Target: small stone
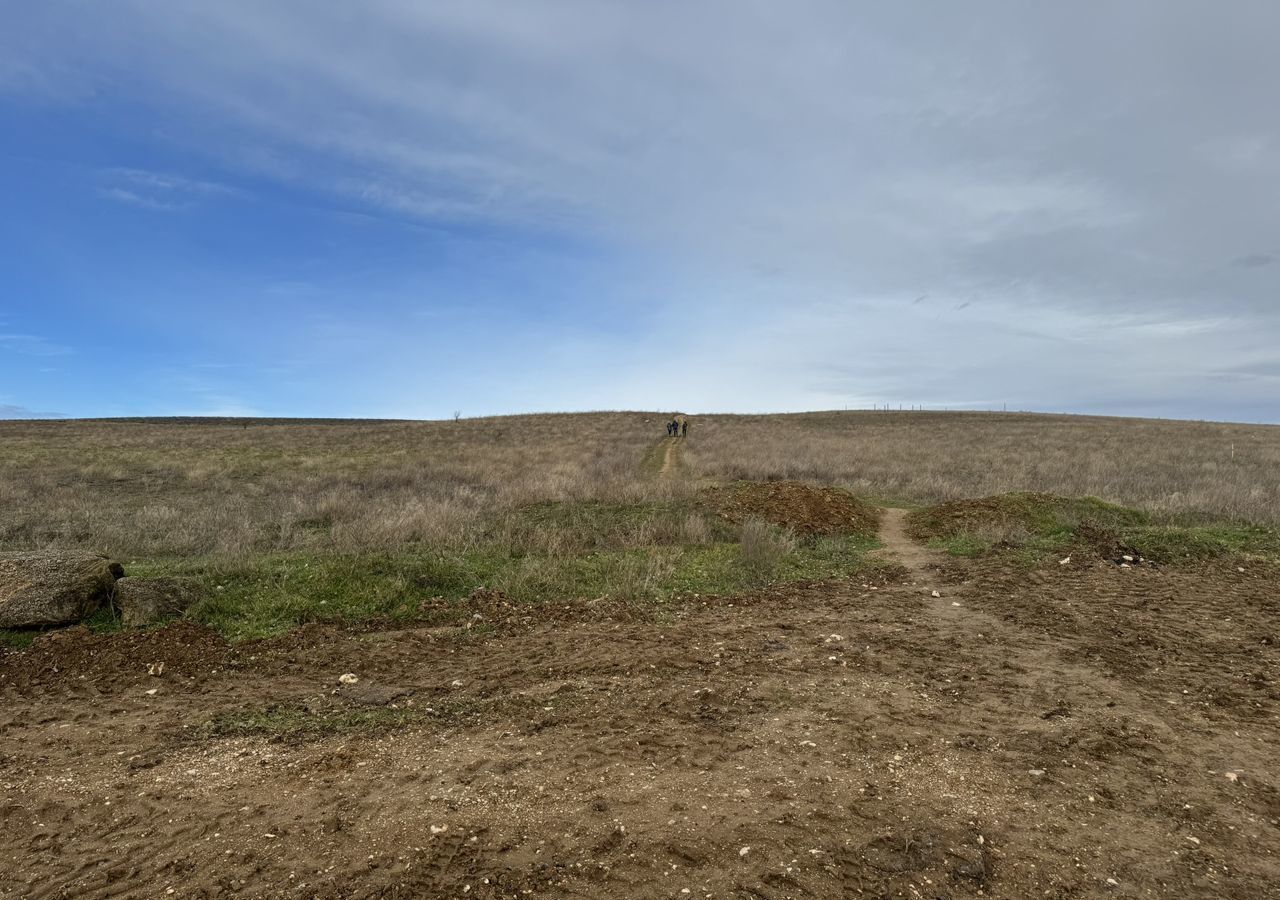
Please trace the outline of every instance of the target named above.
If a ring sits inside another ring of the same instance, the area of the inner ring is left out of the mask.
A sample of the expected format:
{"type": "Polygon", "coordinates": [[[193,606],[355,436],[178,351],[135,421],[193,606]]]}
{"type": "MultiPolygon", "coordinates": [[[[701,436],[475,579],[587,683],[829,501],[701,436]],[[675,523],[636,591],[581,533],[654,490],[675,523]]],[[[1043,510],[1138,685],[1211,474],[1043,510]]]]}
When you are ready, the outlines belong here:
{"type": "Polygon", "coordinates": [[[448,829],[448,825],[431,825],[430,830],[433,835],[445,833],[448,829]]]}
{"type": "Polygon", "coordinates": [[[1107,878],[1106,883],[1111,886],[1118,886],[1119,882],[1114,878],[1107,878]]]}
{"type": "Polygon", "coordinates": [[[936,590],[932,590],[930,595],[934,598],[940,598],[941,596],[940,592],[936,590]]]}
{"type": "Polygon", "coordinates": [[[338,677],[339,683],[346,685],[355,684],[359,681],[359,677],[353,673],[345,673],[338,677]]]}
{"type": "Polygon", "coordinates": [[[1066,558],[1059,560],[1059,565],[1065,566],[1071,562],[1071,556],[1066,557],[1066,558]]]}
{"type": "Polygon", "coordinates": [[[751,848],[748,846],[743,846],[739,851],[739,857],[745,857],[749,853],[751,848]]]}
{"type": "Polygon", "coordinates": [[[1239,777],[1239,773],[1235,772],[1225,772],[1224,775],[1229,781],[1233,782],[1237,782],[1239,777]]]}
{"type": "Polygon", "coordinates": [[[958,602],[953,601],[951,604],[952,607],[959,607],[962,605],[958,602]]]}
{"type": "Polygon", "coordinates": [[[1198,846],[1201,844],[1200,840],[1193,836],[1187,836],[1188,841],[1198,846]]]}
{"type": "Polygon", "coordinates": [[[462,687],[464,683],[460,680],[456,679],[450,684],[454,687],[462,687]]]}
{"type": "Polygon", "coordinates": [[[1045,770],[1041,769],[1029,769],[1029,774],[1036,777],[1042,776],[1045,774],[1045,770]]]}
{"type": "Polygon", "coordinates": [[[149,696],[153,696],[157,694],[158,690],[154,688],[146,691],[145,693],[149,696]]]}

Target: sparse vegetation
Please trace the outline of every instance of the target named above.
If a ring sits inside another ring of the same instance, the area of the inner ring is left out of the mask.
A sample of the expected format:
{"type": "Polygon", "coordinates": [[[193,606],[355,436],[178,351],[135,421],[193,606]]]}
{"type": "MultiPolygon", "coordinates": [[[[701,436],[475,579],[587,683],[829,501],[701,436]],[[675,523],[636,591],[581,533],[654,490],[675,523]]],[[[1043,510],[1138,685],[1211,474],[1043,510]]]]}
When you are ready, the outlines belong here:
{"type": "Polygon", "coordinates": [[[698,477],[722,482],[795,480],[846,487],[856,496],[886,505],[923,504],[1021,491],[1038,491],[1073,497],[1089,496],[1139,509],[1164,524],[1211,524],[1223,522],[1280,525],[1274,473],[1280,466],[1280,426],[1008,413],[886,412],[852,412],[702,417],[684,455],[685,465],[698,477]]]}
{"type": "Polygon", "coordinates": [[[918,510],[910,515],[913,536],[958,557],[974,557],[1001,550],[1017,551],[1033,562],[1042,555],[1069,553],[1077,549],[1112,556],[1126,552],[1157,562],[1173,564],[1240,554],[1280,558],[1280,531],[1261,527],[1224,525],[1200,526],[1153,524],[1149,514],[1090,498],[1069,498],[1046,494],[1023,492],[962,501],[953,501],[918,510]]]}
{"type": "MultiPolygon", "coordinates": [[[[6,511],[0,539],[3,549],[70,548],[106,553],[120,559],[134,576],[196,576],[209,594],[189,615],[237,638],[268,635],[310,621],[413,620],[429,598],[459,599],[483,585],[523,602],[606,596],[630,600],[740,591],[770,581],[843,577],[875,564],[863,557],[875,544],[878,512],[866,499],[903,504],[990,493],[989,487],[1054,490],[1055,496],[1025,492],[915,514],[917,535],[962,556],[1004,548],[1035,556],[1096,539],[1098,528],[1157,560],[1182,561],[1235,553],[1276,554],[1278,509],[1268,477],[1280,460],[1280,428],[996,414],[868,413],[700,417],[689,441],[680,443],[680,474],[663,477],[662,415],[601,413],[414,422],[132,421],[0,423],[0,499],[6,511]],[[1234,457],[1215,455],[1215,446],[1235,443],[1234,457]]],[[[6,645],[24,645],[29,635],[2,635],[6,645]]],[[[116,624],[105,617],[90,626],[107,631],[116,624]]]]}

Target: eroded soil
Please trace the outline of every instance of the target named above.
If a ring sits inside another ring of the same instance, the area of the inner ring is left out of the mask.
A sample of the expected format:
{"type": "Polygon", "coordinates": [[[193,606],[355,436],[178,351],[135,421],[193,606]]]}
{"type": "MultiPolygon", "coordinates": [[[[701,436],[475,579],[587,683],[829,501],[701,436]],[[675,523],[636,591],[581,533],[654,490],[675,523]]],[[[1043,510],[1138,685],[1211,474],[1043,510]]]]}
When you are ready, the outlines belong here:
{"type": "Polygon", "coordinates": [[[943,566],[925,553],[881,581],[805,585],[728,599],[685,598],[647,616],[628,606],[578,603],[529,610],[478,596],[474,628],[365,631],[312,627],[283,639],[232,646],[192,625],[106,638],[70,633],[0,658],[0,896],[772,898],[827,897],[1280,897],[1280,694],[1277,687],[1277,571],[1246,566],[1183,573],[1092,564],[1029,572],[990,562],[943,566]],[[291,730],[284,740],[252,731],[283,711],[294,722],[364,721],[350,728],[291,730]],[[250,723],[239,731],[209,723],[250,723]]]}

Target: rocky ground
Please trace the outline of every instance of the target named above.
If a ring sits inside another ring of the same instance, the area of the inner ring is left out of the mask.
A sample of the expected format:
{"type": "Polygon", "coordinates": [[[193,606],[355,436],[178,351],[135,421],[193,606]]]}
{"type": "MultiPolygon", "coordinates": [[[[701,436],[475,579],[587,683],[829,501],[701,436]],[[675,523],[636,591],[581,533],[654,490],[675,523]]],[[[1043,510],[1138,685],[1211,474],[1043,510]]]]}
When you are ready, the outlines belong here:
{"type": "Polygon", "coordinates": [[[194,624],[100,637],[72,629],[0,658],[0,896],[776,898],[823,897],[1280,897],[1280,666],[1277,655],[1280,571],[1257,564],[1176,571],[1087,562],[1029,571],[996,561],[946,564],[906,545],[899,516],[884,525],[901,567],[869,581],[790,586],[732,598],[687,598],[656,608],[601,602],[517,607],[494,595],[476,595],[472,627],[346,630],[314,627],[281,638],[232,646],[194,624]]]}

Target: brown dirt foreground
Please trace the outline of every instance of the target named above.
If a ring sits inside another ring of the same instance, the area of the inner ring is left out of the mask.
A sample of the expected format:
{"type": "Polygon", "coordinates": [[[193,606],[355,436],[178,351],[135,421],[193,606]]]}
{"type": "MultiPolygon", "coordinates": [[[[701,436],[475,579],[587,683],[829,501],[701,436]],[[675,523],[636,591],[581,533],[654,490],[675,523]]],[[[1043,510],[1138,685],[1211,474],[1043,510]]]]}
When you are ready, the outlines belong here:
{"type": "MultiPolygon", "coordinates": [[[[70,633],[0,659],[0,896],[772,898],[827,897],[1280,897],[1280,816],[1276,570],[1248,567],[1194,573],[1087,566],[1028,572],[993,563],[938,569],[928,556],[903,554],[897,576],[883,581],[808,585],[713,601],[693,597],[645,619],[623,606],[584,603],[518,610],[491,596],[474,601],[493,633],[425,628],[377,632],[311,628],[282,639],[233,647],[192,625],[106,638],[70,633]],[[210,728],[209,722],[274,706],[308,726],[286,741],[210,728]],[[399,717],[397,729],[325,731],[322,722],[399,717]],[[342,672],[357,672],[359,684],[338,686],[342,672]]],[[[889,554],[906,549],[897,513],[885,521],[889,554]]]]}

